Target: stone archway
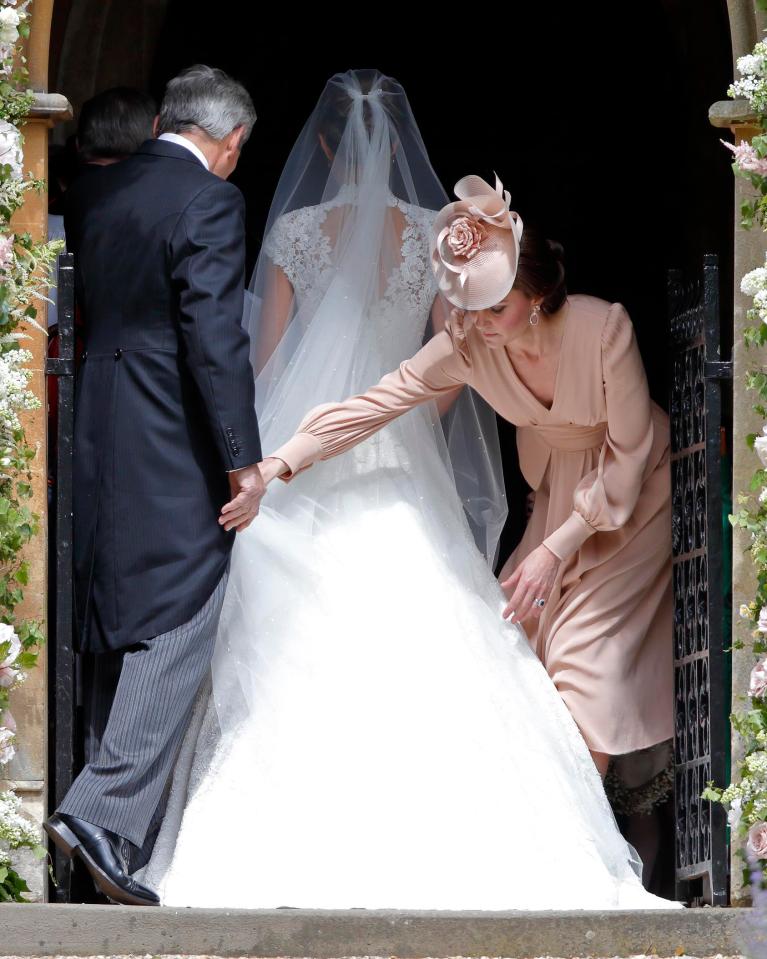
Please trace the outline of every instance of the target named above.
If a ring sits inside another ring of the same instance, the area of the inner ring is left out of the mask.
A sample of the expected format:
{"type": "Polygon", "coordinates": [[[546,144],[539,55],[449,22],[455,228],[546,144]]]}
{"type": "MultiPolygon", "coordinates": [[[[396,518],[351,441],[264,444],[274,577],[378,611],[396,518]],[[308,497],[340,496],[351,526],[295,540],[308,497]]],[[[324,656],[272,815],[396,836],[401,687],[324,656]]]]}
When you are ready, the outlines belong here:
{"type": "Polygon", "coordinates": [[[740,56],[744,55],[752,49],[762,32],[767,26],[767,14],[756,11],[753,0],[727,0],[727,6],[730,23],[730,29],[733,52],[733,63],[740,56]]]}
{"type": "MultiPolygon", "coordinates": [[[[733,493],[748,487],[753,469],[753,456],[746,446],[745,437],[750,433],[759,433],[763,424],[753,411],[751,399],[741,390],[735,388],[733,398],[733,493]]],[[[753,0],[728,0],[733,62],[750,51],[767,28],[767,13],[756,11],[753,0]]],[[[741,202],[748,191],[748,184],[743,179],[735,179],[734,276],[738,278],[764,261],[764,238],[759,231],[748,232],[739,228],[739,213],[741,202]]],[[[754,595],[756,586],[745,531],[735,529],[733,533],[733,622],[737,622],[739,597],[754,595]]],[[[730,130],[736,141],[749,139],[759,131],[748,114],[743,111],[743,102],[720,101],[712,105],[709,116],[714,127],[730,130]]],[[[743,344],[743,331],[747,325],[746,312],[751,304],[735,284],[733,306],[733,372],[735,384],[742,383],[750,363],[743,344]]],[[[734,708],[748,687],[753,658],[747,650],[734,649],[732,655],[732,691],[734,708]]],[[[738,859],[731,858],[731,901],[735,904],[747,901],[749,891],[743,886],[741,864],[738,859]]],[[[740,754],[740,740],[737,736],[732,739],[732,756],[733,768],[740,754]]],[[[731,857],[737,854],[739,847],[733,843],[731,857]]]]}
{"type": "MultiPolygon", "coordinates": [[[[131,77],[130,84],[141,89],[148,89],[158,39],[170,0],[133,0],[127,4],[118,0],[56,0],[51,26],[56,45],[46,67],[49,84],[61,88],[66,77],[66,95],[76,115],[82,103],[100,90],[124,84],[126,77],[131,77]],[[93,56],[85,58],[81,55],[83,50],[95,51],[93,56]]],[[[55,142],[62,142],[73,130],[72,124],[62,124],[54,133],[55,142]]]]}
{"type": "MultiPolygon", "coordinates": [[[[85,0],[81,5],[62,0],[46,0],[33,0],[28,56],[31,84],[38,97],[26,127],[26,161],[37,176],[46,177],[49,135],[56,121],[72,118],[66,97],[48,91],[51,31],[54,14],[60,11],[66,22],[68,37],[55,64],[57,78],[71,58],[81,57],[81,52],[98,50],[106,38],[123,29],[124,17],[129,16],[134,36],[137,16],[145,43],[126,55],[134,56],[136,76],[148,76],[153,51],[152,44],[164,16],[167,0],[149,0],[121,5],[115,0],[85,0]],[[71,20],[63,16],[68,10],[71,20]]],[[[28,809],[39,822],[45,814],[47,699],[45,670],[43,666],[18,695],[15,707],[21,732],[18,756],[9,772],[28,809]]],[[[767,26],[767,14],[754,11],[754,0],[727,0],[733,60],[749,51],[767,26]]],[[[45,537],[41,535],[28,551],[33,574],[28,590],[24,614],[45,620],[47,612],[46,580],[47,564],[45,537]]],[[[28,435],[39,451],[34,474],[34,508],[42,518],[42,529],[46,532],[46,420],[42,411],[27,418],[28,435]]],[[[749,480],[752,464],[742,440],[746,433],[756,431],[749,403],[736,398],[735,417],[734,483],[737,489],[749,480]]],[[[89,67],[79,72],[77,83],[67,93],[78,105],[98,88],[112,84],[109,64],[96,65],[97,58],[92,58],[89,67]]],[[[735,275],[741,275],[763,256],[758,236],[736,230],[735,275]]],[[[45,199],[31,195],[16,221],[20,228],[42,237],[46,229],[45,199]]],[[[712,107],[712,123],[733,129],[738,136],[748,135],[747,117],[738,116],[731,103],[712,107]]],[[[44,397],[44,367],[46,344],[44,334],[31,329],[35,391],[44,397]]],[[[746,364],[740,346],[747,302],[737,291],[734,304],[736,378],[741,376],[746,364]]],[[[742,560],[743,550],[734,549],[733,592],[748,592],[751,588],[750,571],[742,560]]],[[[733,684],[737,691],[746,688],[750,663],[742,656],[733,662],[733,684]]],[[[45,897],[45,868],[43,863],[26,870],[33,878],[35,899],[45,897]]],[[[740,871],[733,869],[733,897],[741,897],[742,889],[734,883],[740,871]]],[[[736,210],[742,185],[736,181],[736,210]]]]}
{"type": "MultiPolygon", "coordinates": [[[[47,681],[45,660],[42,656],[40,664],[14,698],[14,708],[19,720],[20,733],[16,757],[9,767],[9,776],[27,811],[39,822],[44,818],[47,800],[47,681]]],[[[24,127],[25,145],[25,167],[44,180],[47,176],[49,131],[57,121],[72,115],[65,97],[47,93],[47,69],[53,0],[34,0],[31,10],[31,30],[27,48],[27,55],[32,89],[36,92],[36,101],[24,127]]],[[[47,419],[45,408],[25,415],[25,426],[30,444],[38,449],[32,466],[33,480],[32,508],[40,518],[41,535],[28,545],[26,553],[30,568],[30,579],[20,613],[25,617],[45,621],[47,616],[47,419]]],[[[30,191],[23,207],[12,221],[17,232],[29,232],[37,239],[47,235],[47,206],[45,197],[30,191]]],[[[45,397],[45,365],[47,338],[42,330],[31,326],[25,331],[29,337],[28,347],[33,354],[33,389],[38,396],[45,397]]],[[[23,863],[25,877],[29,880],[33,897],[39,900],[45,898],[47,873],[45,863],[37,863],[29,855],[23,863]]],[[[37,314],[41,327],[45,330],[45,303],[37,314]]]]}

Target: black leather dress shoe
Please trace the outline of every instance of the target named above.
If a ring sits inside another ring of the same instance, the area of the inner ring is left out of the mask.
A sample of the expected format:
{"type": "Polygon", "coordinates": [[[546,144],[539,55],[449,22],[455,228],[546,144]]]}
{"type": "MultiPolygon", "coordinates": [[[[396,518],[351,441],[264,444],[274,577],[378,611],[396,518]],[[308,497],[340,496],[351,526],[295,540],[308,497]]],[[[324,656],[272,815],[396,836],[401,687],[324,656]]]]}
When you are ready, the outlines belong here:
{"type": "Polygon", "coordinates": [[[45,830],[56,846],[72,859],[76,855],[86,866],[98,890],[115,903],[128,905],[159,906],[161,901],[155,892],[132,879],[126,872],[126,866],[119,852],[121,841],[116,834],[75,817],[56,813],[44,825],[45,830]]]}

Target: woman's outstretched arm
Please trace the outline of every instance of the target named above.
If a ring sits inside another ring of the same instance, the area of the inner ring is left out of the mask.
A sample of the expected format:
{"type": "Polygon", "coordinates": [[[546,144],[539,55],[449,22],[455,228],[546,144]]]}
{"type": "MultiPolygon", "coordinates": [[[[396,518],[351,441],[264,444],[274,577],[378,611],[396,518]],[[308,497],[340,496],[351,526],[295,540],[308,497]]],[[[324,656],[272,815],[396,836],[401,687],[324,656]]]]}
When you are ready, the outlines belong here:
{"type": "Polygon", "coordinates": [[[403,362],[398,369],[388,374],[367,392],[338,403],[321,405],[310,411],[301,423],[293,437],[265,460],[265,478],[269,481],[277,475],[287,481],[319,460],[329,459],[355,446],[407,411],[425,402],[451,393],[470,379],[471,362],[464,354],[455,349],[453,338],[449,327],[434,337],[412,358],[403,362]]]}

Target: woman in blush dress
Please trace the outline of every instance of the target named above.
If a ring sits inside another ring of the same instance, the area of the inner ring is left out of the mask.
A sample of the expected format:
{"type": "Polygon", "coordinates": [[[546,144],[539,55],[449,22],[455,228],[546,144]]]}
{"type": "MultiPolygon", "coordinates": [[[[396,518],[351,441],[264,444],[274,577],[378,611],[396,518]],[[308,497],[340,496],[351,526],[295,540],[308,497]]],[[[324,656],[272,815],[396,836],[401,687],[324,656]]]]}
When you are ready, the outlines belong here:
{"type": "Polygon", "coordinates": [[[310,412],[293,438],[266,461],[269,478],[290,478],[316,461],[338,455],[415,406],[468,384],[516,428],[521,468],[536,497],[523,540],[503,568],[501,580],[509,599],[503,616],[521,624],[576,721],[603,776],[611,756],[627,754],[667,740],[672,736],[671,581],[669,440],[667,415],[650,400],[646,378],[629,317],[623,307],[588,296],[566,294],[560,249],[531,230],[524,231],[500,185],[494,189],[477,177],[467,177],[455,187],[461,201],[448,205],[437,219],[432,236],[432,264],[442,292],[455,307],[446,330],[364,395],[310,412]]]}

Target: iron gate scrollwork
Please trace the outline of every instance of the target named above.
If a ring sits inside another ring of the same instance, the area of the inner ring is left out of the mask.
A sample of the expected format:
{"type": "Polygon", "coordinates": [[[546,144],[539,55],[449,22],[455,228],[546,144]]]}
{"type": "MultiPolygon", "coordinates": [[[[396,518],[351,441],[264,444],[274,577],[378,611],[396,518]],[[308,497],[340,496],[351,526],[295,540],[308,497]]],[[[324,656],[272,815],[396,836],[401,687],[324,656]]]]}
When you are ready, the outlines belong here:
{"type": "Polygon", "coordinates": [[[684,283],[679,271],[669,271],[668,284],[671,354],[671,450],[675,711],[675,849],[677,897],[689,901],[701,899],[714,905],[725,905],[728,898],[728,849],[725,809],[700,797],[708,782],[726,783],[729,734],[729,695],[726,686],[725,657],[731,639],[724,635],[724,606],[722,438],[722,399],[732,367],[721,360],[718,260],[713,254],[704,257],[702,282],[684,283]]]}

